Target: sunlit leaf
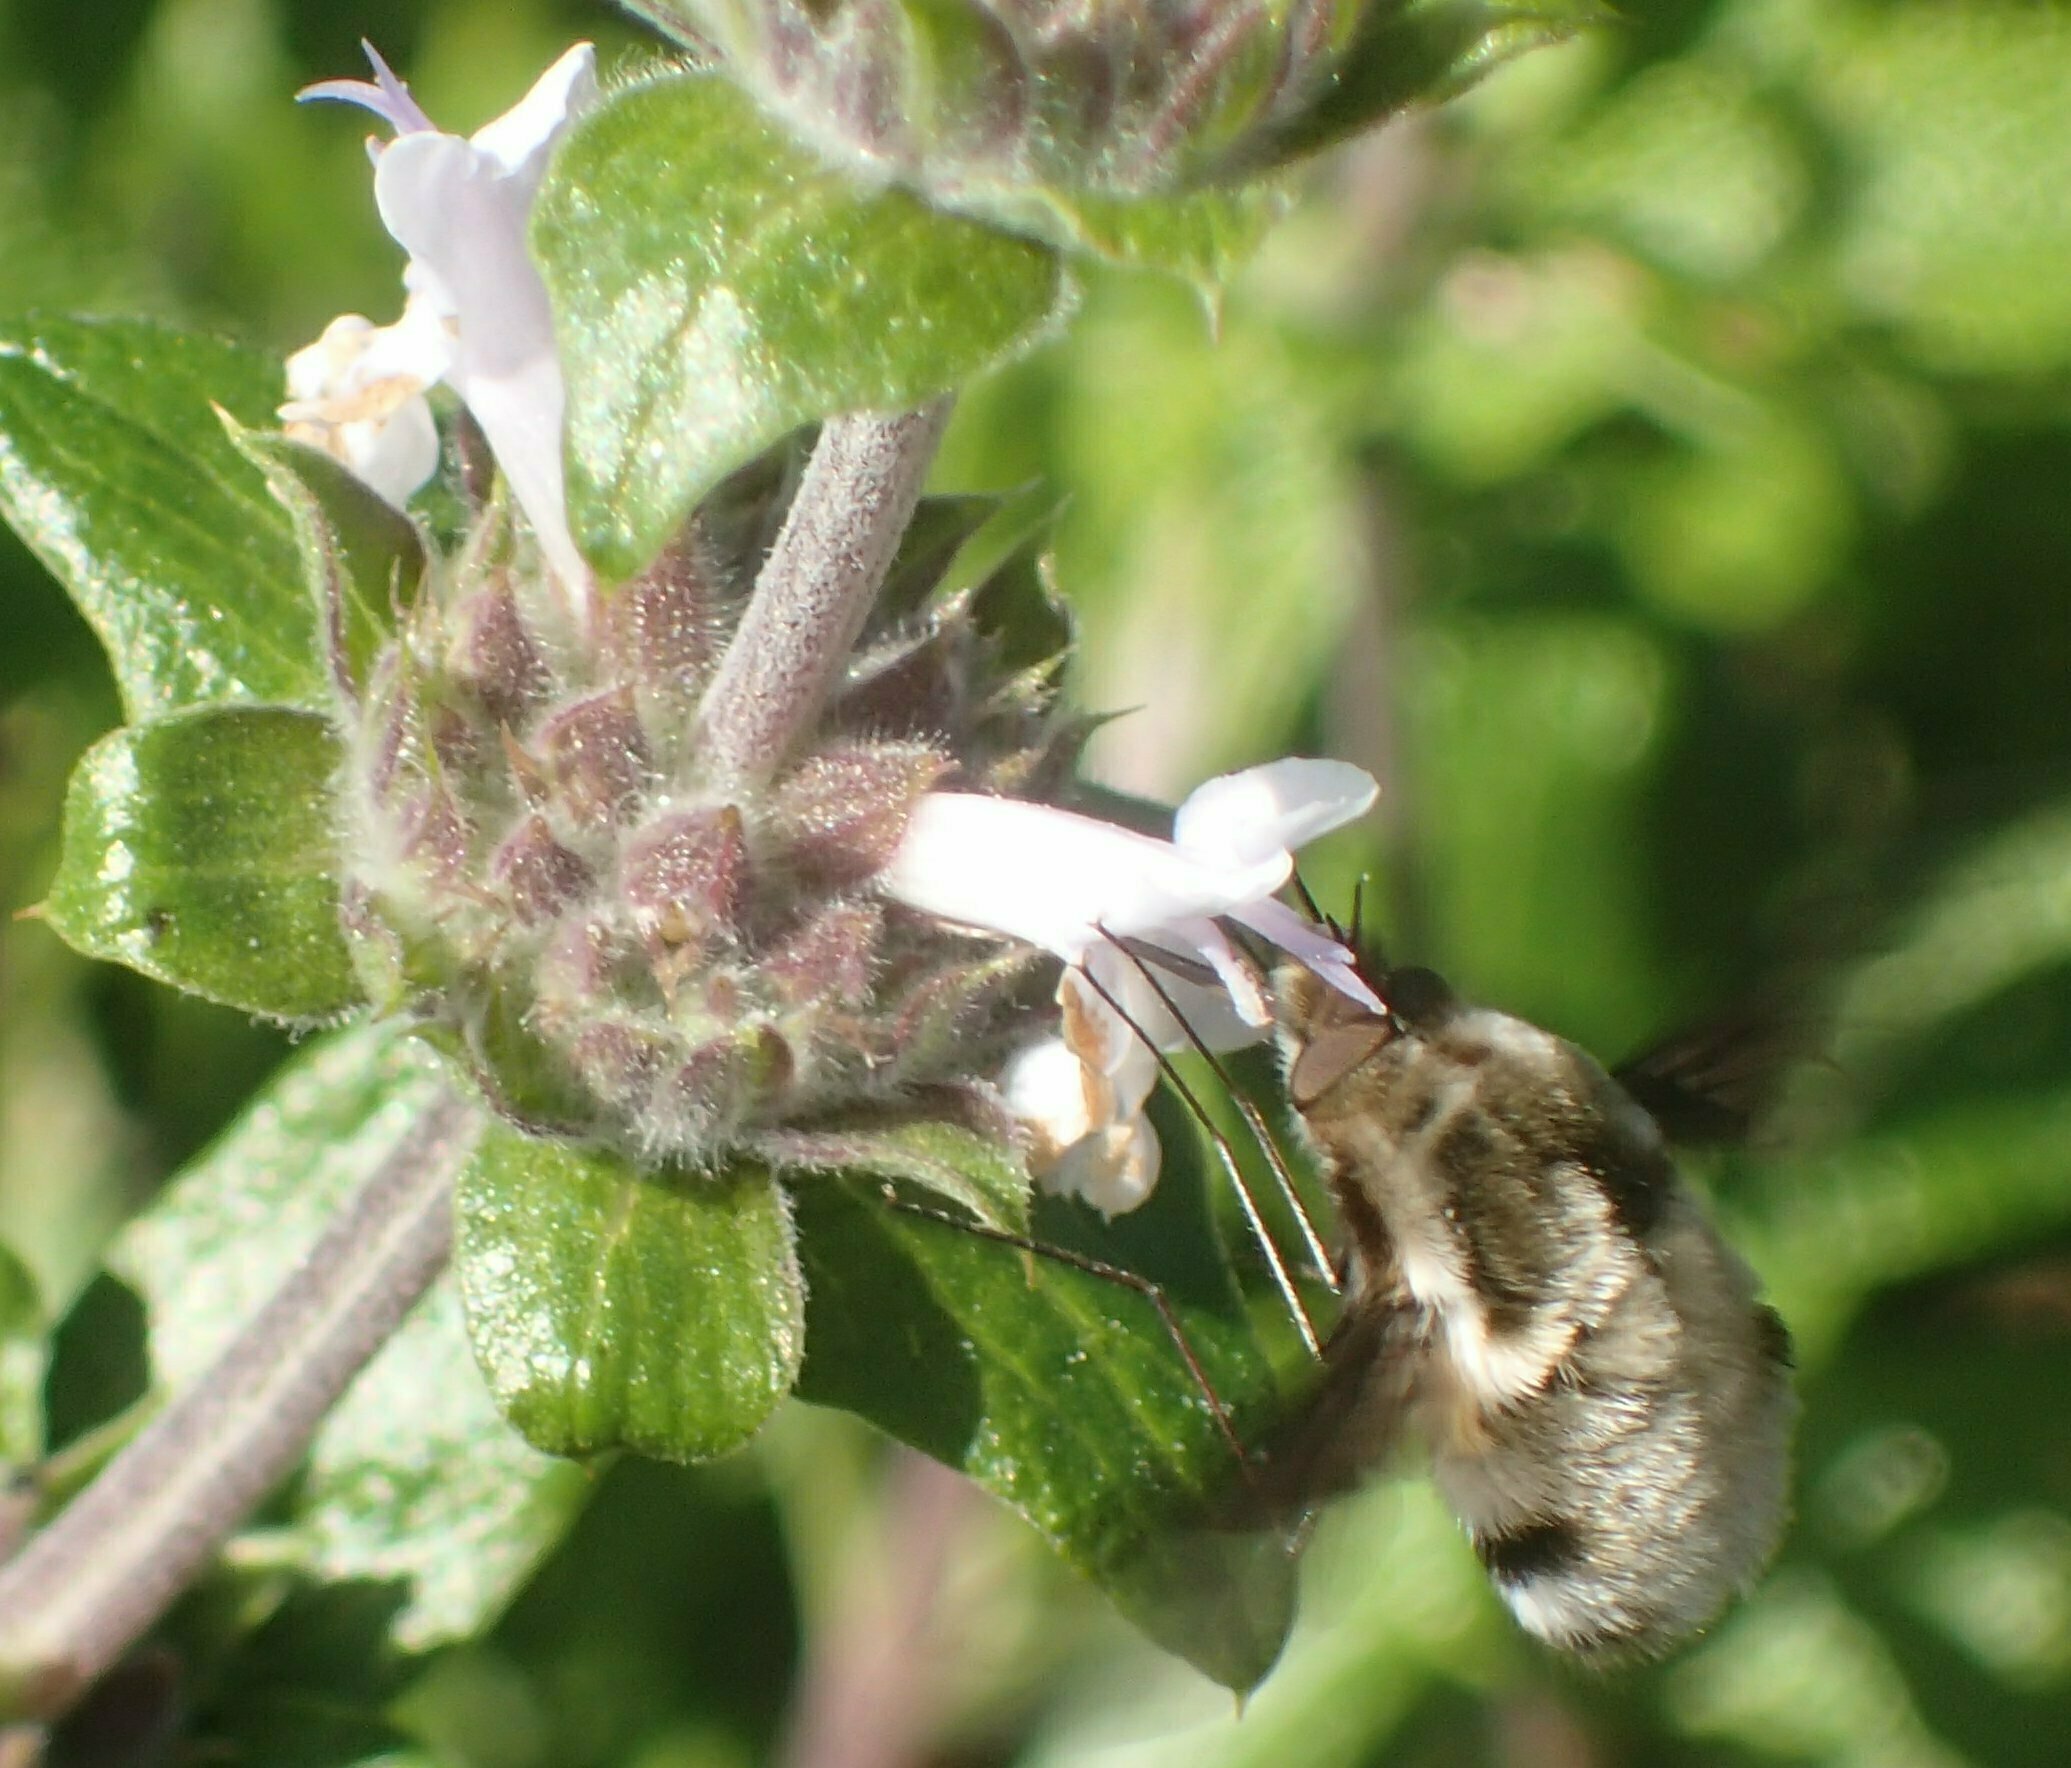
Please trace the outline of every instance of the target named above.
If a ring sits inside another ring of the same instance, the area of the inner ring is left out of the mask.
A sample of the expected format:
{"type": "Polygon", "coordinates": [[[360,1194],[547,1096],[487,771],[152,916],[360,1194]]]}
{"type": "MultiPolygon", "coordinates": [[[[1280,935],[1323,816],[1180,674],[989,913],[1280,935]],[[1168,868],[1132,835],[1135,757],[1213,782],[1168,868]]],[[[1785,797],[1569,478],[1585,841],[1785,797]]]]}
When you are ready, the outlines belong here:
{"type": "MultiPolygon", "coordinates": [[[[857,1186],[801,1179],[796,1189],[808,1291],[808,1353],[800,1397],[852,1411],[974,1479],[1013,1508],[1152,1637],[1233,1689],[1251,1688],[1274,1662],[1292,1615],[1292,1552],[1277,1533],[1242,1533],[1225,1522],[1242,1476],[1208,1398],[1148,1299],[1120,1281],[982,1239],[951,1222],[903,1211],[857,1186]]],[[[1212,1239],[1198,1190],[1168,1172],[1152,1205],[1111,1234],[1095,1234],[1083,1211],[1067,1206],[1039,1215],[1036,1231],[1084,1255],[1141,1268],[1159,1281],[1204,1372],[1240,1436],[1265,1430],[1279,1392],[1212,1239]]]]}
{"type": "Polygon", "coordinates": [[[284,1020],[334,1016],[362,998],[338,921],[330,782],[336,763],[335,738],[325,718],[286,707],[200,707],[108,735],[80,762],[68,793],[63,859],[42,912],[74,947],[216,1001],[284,1020]]]}
{"type": "Polygon", "coordinates": [[[1065,287],[1055,255],[1027,241],[945,216],[898,190],[872,190],[824,167],[765,123],[744,96],[718,80],[681,75],[626,89],[586,118],[560,152],[534,215],[534,240],[554,297],[569,377],[570,502],[577,535],[607,574],[623,576],[646,562],[723,475],[802,422],[835,413],[909,408],[1024,349],[1054,321],[1065,287]]]}
{"type": "Polygon", "coordinates": [[[802,1299],[788,1203],[768,1173],[746,1162],[724,1175],[641,1169],[605,1150],[546,1142],[499,1125],[489,1130],[462,1179],[456,1260],[477,1357],[501,1408],[530,1441],[557,1454],[584,1455],[621,1445],[680,1462],[708,1459],[748,1441],[793,1385],[803,1344],[802,1299]]]}
{"type": "Polygon", "coordinates": [[[0,321],[0,511],[63,584],[103,641],[129,716],[141,719],[199,703],[236,700],[315,706],[324,702],[324,679],[290,522],[251,463],[240,456],[211,407],[219,405],[247,426],[268,427],[283,393],[282,363],[267,353],[141,321],[0,321]]]}

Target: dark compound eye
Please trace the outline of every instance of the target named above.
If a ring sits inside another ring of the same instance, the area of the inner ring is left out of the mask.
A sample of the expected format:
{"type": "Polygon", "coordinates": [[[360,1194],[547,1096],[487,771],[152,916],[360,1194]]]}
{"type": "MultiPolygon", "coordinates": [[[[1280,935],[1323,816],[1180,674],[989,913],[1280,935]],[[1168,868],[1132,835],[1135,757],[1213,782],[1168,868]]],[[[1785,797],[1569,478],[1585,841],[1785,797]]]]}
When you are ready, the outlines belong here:
{"type": "Polygon", "coordinates": [[[1431,969],[1415,966],[1405,966],[1387,972],[1380,992],[1394,1015],[1413,1030],[1428,1031],[1442,1023],[1458,1009],[1458,998],[1444,979],[1431,969]]]}

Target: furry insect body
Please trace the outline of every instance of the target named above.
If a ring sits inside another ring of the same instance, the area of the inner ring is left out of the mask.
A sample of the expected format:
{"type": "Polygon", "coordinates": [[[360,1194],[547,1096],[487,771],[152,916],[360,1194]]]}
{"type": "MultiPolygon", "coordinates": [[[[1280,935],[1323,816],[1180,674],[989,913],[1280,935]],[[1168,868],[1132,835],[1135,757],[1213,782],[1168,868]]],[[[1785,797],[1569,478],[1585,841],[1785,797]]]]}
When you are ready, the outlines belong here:
{"type": "Polygon", "coordinates": [[[1347,1240],[1347,1299],[1315,1405],[1272,1458],[1266,1477],[1284,1496],[1308,1504],[1358,1483],[1412,1433],[1428,1446],[1437,1483],[1518,1622],[1546,1642],[1579,1655],[1658,1654],[1702,1627],[1762,1569],[1782,1528],[1792,1413],[1787,1334],[1676,1170],[1657,1124],[1582,1050],[1511,1016],[1461,1005],[1431,972],[1398,968],[1374,980],[1391,1012],[1376,1016],[1291,965],[1276,978],[1290,1098],[1334,1194],[1347,1240]]]}

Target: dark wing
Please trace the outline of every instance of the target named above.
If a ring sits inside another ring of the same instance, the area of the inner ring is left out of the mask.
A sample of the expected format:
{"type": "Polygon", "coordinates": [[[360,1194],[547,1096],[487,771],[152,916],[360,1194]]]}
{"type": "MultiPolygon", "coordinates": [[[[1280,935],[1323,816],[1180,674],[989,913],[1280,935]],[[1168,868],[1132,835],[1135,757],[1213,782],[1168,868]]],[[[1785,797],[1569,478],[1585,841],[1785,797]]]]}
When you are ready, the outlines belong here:
{"type": "Polygon", "coordinates": [[[1825,1016],[1802,1002],[1791,1008],[1770,1004],[1746,1007],[1682,1031],[1639,1053],[1613,1071],[1613,1079],[1654,1118],[1670,1141],[1690,1146],[1740,1143],[1776,1102],[1786,1073],[1820,1044],[1825,1016]]]}

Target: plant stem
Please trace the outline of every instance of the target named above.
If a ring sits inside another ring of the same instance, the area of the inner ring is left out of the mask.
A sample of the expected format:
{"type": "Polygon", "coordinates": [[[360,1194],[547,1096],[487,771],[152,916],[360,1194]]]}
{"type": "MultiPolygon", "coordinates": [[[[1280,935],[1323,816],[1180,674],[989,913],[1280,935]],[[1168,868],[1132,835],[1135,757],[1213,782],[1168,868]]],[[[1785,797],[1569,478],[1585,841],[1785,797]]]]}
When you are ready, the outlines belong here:
{"type": "Polygon", "coordinates": [[[889,1461],[875,1538],[854,1544],[855,1564],[836,1586],[833,1609],[811,1640],[802,1666],[785,1741],[776,1758],[783,1768],[909,1768],[928,1759],[956,1639],[939,1608],[943,1581],[973,1517],[977,1491],[963,1476],[911,1450],[895,1449],[889,1461]]]}
{"type": "Polygon", "coordinates": [[[780,533],[757,579],[747,608],[699,714],[706,753],[718,776],[753,784],[770,778],[818,711],[855,643],[913,512],[951,407],[947,397],[897,417],[848,416],[831,419],[822,429],[780,533]]]}
{"type": "Polygon", "coordinates": [[[151,1421],[90,1486],[0,1570],[0,1713],[46,1719],[62,1712],[154,1623],[233,1530],[300,1460],[322,1419],[443,1268],[452,1244],[452,1177],[480,1122],[473,1109],[449,1093],[428,1107],[266,1303],[191,1388],[151,1421]]]}

